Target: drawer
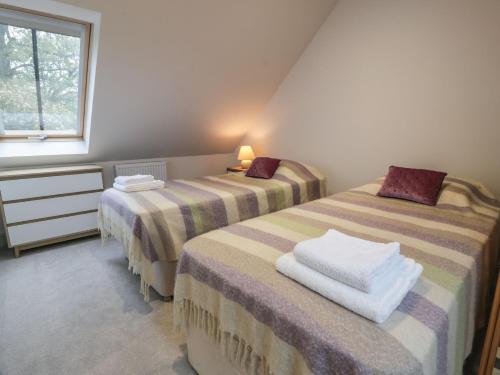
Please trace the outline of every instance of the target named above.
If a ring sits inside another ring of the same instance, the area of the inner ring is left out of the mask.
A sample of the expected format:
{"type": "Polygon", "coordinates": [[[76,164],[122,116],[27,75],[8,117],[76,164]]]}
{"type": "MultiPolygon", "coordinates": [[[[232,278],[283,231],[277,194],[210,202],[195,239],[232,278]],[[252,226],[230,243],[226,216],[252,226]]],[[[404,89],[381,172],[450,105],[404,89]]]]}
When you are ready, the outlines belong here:
{"type": "Polygon", "coordinates": [[[97,209],[101,192],[79,194],[75,195],[26,201],[22,202],[4,204],[4,209],[6,224],[38,219],[67,214],[97,209]]]}
{"type": "Polygon", "coordinates": [[[92,173],[72,174],[66,175],[8,180],[0,181],[0,191],[3,201],[15,200],[40,197],[63,194],[103,189],[101,172],[92,173]]]}
{"type": "Polygon", "coordinates": [[[16,225],[7,227],[10,244],[12,246],[16,246],[34,242],[92,230],[97,228],[97,211],[89,213],[42,221],[19,225],[16,225]]]}

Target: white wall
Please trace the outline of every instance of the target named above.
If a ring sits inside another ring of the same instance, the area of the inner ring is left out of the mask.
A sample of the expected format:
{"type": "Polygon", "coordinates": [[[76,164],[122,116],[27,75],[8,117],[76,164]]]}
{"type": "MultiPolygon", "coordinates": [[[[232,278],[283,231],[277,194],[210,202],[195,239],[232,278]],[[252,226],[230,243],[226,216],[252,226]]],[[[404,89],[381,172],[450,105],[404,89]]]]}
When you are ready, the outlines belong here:
{"type": "Polygon", "coordinates": [[[97,63],[90,149],[88,155],[57,157],[29,157],[0,159],[0,168],[49,164],[93,162],[97,160],[115,160],[212,154],[232,152],[301,53],[333,8],[335,0],[257,0],[245,1],[223,0],[155,0],[143,1],[121,0],[62,0],[61,2],[101,13],[100,41],[97,63]]]}
{"type": "Polygon", "coordinates": [[[500,1],[494,0],[407,0],[340,0],[327,20],[267,106],[261,120],[250,132],[244,142],[252,144],[259,152],[306,161],[321,168],[328,175],[330,191],[334,192],[364,183],[384,174],[390,164],[438,169],[480,180],[500,195],[500,83],[500,1]]]}

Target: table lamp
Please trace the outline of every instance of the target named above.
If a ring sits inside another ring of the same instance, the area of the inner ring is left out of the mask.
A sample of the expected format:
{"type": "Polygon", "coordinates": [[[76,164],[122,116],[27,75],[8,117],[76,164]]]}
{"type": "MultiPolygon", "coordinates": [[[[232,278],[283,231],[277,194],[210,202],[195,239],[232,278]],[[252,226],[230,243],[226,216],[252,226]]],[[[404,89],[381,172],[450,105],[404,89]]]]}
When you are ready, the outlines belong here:
{"type": "Polygon", "coordinates": [[[244,170],[249,168],[251,164],[253,159],[255,159],[255,155],[251,147],[252,146],[245,145],[241,146],[239,151],[238,158],[241,162],[241,166],[244,170]]]}

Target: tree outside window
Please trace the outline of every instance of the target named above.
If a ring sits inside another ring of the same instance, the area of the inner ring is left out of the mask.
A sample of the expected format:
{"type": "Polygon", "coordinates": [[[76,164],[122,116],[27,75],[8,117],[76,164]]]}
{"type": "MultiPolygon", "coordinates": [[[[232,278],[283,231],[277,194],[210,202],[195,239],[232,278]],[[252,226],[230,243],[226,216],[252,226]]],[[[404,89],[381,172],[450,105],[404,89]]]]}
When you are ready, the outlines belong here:
{"type": "Polygon", "coordinates": [[[68,22],[9,10],[0,9],[0,136],[23,137],[36,135],[57,136],[78,136],[82,134],[84,90],[86,66],[86,55],[88,27],[79,24],[68,26],[68,22]]]}

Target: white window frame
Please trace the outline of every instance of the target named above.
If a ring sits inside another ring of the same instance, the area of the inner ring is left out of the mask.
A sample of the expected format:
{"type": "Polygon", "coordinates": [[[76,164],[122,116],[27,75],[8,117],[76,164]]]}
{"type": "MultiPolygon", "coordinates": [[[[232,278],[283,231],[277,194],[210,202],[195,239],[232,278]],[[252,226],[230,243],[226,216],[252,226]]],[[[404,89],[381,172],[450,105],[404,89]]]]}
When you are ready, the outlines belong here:
{"type": "Polygon", "coordinates": [[[18,7],[0,3],[0,22],[14,26],[28,28],[33,28],[37,30],[80,37],[80,69],[78,93],[78,128],[76,133],[67,131],[60,132],[36,130],[30,131],[21,130],[17,131],[9,131],[10,134],[0,133],[0,140],[24,140],[42,135],[50,139],[83,140],[86,130],[85,128],[87,111],[86,111],[88,96],[89,60],[92,35],[92,23],[76,19],[18,7]]]}

